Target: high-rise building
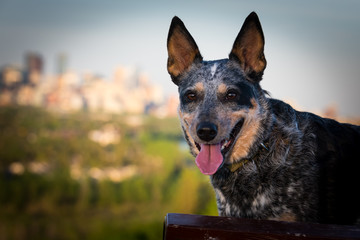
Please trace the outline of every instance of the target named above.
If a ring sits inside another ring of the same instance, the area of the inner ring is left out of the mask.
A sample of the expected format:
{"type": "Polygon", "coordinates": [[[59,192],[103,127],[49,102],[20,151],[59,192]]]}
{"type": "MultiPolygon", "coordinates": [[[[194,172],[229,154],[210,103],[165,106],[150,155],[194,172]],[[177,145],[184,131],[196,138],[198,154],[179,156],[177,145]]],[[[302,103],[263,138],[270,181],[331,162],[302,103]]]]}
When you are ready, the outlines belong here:
{"type": "Polygon", "coordinates": [[[68,59],[67,55],[65,53],[61,53],[59,54],[58,55],[56,61],[56,68],[57,68],[56,70],[58,75],[62,75],[63,74],[67,71],[68,59]]]}
{"type": "Polygon", "coordinates": [[[26,84],[34,87],[35,86],[39,84],[41,77],[43,74],[44,65],[42,56],[39,54],[32,52],[25,54],[25,63],[24,80],[24,84],[26,84]]]}
{"type": "Polygon", "coordinates": [[[25,60],[26,62],[26,71],[31,72],[36,71],[42,74],[43,72],[43,60],[41,55],[36,53],[31,52],[31,53],[26,54],[25,60]]]}

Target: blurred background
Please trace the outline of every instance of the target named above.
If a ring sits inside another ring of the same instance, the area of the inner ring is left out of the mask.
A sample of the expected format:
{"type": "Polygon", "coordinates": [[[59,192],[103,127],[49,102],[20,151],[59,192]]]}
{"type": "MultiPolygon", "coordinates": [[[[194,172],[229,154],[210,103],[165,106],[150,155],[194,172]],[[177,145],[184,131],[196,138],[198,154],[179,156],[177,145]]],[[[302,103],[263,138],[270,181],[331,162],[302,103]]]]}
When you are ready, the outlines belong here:
{"type": "Polygon", "coordinates": [[[326,0],[293,2],[284,0],[268,1],[163,1],[67,0],[57,1],[35,0],[0,0],[0,239],[161,239],[164,215],[169,212],[217,215],[215,200],[208,178],[198,171],[183,139],[176,111],[178,103],[177,88],[172,83],[166,69],[166,38],[172,17],[176,15],[181,18],[196,41],[204,58],[208,60],[226,58],[246,16],[252,11],[258,12],[265,36],[265,53],[268,63],[261,86],[270,92],[272,97],[284,100],[300,110],[309,111],[346,122],[360,123],[360,78],[360,14],[360,2],[353,0],[336,1],[326,0]]]}

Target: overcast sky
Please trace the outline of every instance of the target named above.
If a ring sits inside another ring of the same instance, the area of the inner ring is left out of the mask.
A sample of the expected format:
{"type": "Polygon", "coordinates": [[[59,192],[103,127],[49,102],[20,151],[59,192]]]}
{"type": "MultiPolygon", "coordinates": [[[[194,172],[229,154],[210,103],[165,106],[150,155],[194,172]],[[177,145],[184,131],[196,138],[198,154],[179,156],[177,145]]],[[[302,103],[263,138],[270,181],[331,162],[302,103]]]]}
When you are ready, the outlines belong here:
{"type": "Polygon", "coordinates": [[[285,0],[269,1],[238,1],[196,1],[192,0],[182,1],[145,1],[133,0],[129,1],[103,0],[0,0],[0,66],[8,64],[23,64],[23,54],[30,51],[39,53],[44,57],[46,74],[52,74],[56,71],[55,60],[58,53],[66,53],[68,57],[68,67],[80,73],[90,71],[111,78],[114,70],[118,65],[135,66],[148,74],[152,82],[162,85],[166,93],[173,94],[177,92],[176,86],[172,84],[166,69],[166,38],[171,19],[175,14],[181,18],[196,41],[204,58],[208,60],[226,58],[246,16],[252,11],[256,11],[259,16],[265,36],[265,53],[268,63],[262,85],[273,97],[294,102],[303,110],[318,111],[331,104],[336,104],[341,115],[360,116],[360,46],[360,0],[351,0],[289,1],[285,0]]]}

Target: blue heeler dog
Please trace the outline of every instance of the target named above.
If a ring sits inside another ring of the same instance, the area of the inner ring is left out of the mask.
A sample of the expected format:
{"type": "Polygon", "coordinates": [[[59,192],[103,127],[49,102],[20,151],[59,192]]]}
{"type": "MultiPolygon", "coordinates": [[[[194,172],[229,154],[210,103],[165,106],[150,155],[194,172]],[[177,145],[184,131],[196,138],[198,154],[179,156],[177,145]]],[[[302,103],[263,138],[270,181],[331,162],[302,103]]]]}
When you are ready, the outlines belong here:
{"type": "Polygon", "coordinates": [[[225,216],[292,221],[345,224],[359,224],[360,208],[360,127],[323,118],[310,113],[297,111],[282,101],[270,98],[260,85],[266,64],[264,53],[264,37],[257,14],[253,12],[246,19],[234,43],[228,59],[204,61],[194,40],[179,17],[173,17],[167,40],[168,56],[167,68],[172,80],[178,87],[180,99],[179,114],[184,135],[196,160],[196,164],[202,173],[209,175],[216,194],[219,214],[225,216]]]}

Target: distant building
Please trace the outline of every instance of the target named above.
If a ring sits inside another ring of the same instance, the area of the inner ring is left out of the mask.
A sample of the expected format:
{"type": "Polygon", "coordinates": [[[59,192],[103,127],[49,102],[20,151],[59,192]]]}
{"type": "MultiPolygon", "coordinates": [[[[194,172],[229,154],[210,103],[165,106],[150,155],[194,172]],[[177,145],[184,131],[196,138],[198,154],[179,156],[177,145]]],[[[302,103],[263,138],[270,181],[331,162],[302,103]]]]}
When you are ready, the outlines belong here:
{"type": "Polygon", "coordinates": [[[40,82],[43,75],[43,71],[44,67],[43,60],[41,55],[36,53],[29,53],[25,55],[25,63],[24,80],[24,84],[33,87],[37,86],[40,82]]]}
{"type": "Polygon", "coordinates": [[[0,69],[0,90],[4,90],[4,89],[12,91],[17,89],[21,84],[23,81],[23,75],[22,70],[20,67],[13,65],[7,65],[0,69]]]}
{"type": "Polygon", "coordinates": [[[23,81],[23,74],[20,67],[12,65],[8,65],[0,69],[0,106],[2,106],[16,103],[16,95],[23,81]]]}
{"type": "Polygon", "coordinates": [[[62,53],[58,54],[58,55],[56,59],[56,73],[57,75],[61,75],[65,73],[67,71],[68,59],[67,55],[65,53],[62,53]]]}

